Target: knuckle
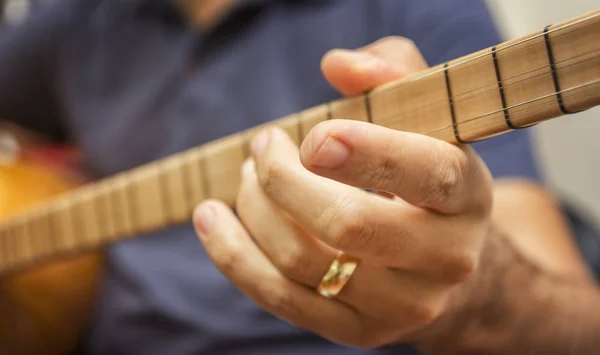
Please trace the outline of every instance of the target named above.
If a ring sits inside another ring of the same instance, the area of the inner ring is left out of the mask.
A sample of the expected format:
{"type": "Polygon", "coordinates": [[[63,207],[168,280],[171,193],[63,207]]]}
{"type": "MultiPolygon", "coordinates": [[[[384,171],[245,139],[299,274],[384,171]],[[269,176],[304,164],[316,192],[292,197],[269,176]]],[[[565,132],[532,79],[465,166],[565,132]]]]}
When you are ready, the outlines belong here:
{"type": "Polygon", "coordinates": [[[385,38],[384,39],[384,44],[394,48],[397,49],[405,50],[410,51],[416,51],[417,47],[413,40],[410,39],[406,37],[398,36],[390,36],[385,38]]]}
{"type": "Polygon", "coordinates": [[[355,249],[365,247],[372,243],[374,231],[367,221],[365,209],[354,202],[346,198],[338,203],[332,203],[331,212],[324,214],[329,216],[326,220],[324,229],[334,248],[338,248],[343,250],[350,248],[355,249]]]}
{"type": "Polygon", "coordinates": [[[229,248],[228,252],[221,253],[215,257],[215,262],[223,274],[230,276],[236,272],[240,268],[240,264],[243,263],[244,254],[241,250],[233,248],[229,248]]]}
{"type": "Polygon", "coordinates": [[[298,308],[294,301],[294,297],[292,292],[278,283],[260,283],[263,285],[259,285],[259,296],[267,309],[275,312],[279,314],[284,314],[290,316],[299,314],[298,308]]]}
{"type": "Polygon", "coordinates": [[[288,277],[294,280],[302,282],[308,281],[309,271],[311,269],[312,259],[298,247],[288,247],[288,249],[279,253],[277,257],[277,265],[281,272],[288,277]]]}
{"type": "Polygon", "coordinates": [[[442,274],[443,279],[444,279],[452,284],[458,284],[466,282],[475,272],[477,268],[477,258],[471,255],[465,253],[465,254],[450,257],[446,257],[446,262],[442,263],[446,266],[442,268],[443,276],[442,274]]]}
{"type": "Polygon", "coordinates": [[[439,318],[442,313],[443,306],[442,302],[437,300],[435,301],[417,303],[412,306],[410,311],[411,317],[411,322],[412,326],[417,327],[423,327],[428,325],[432,323],[439,318]]]}
{"type": "Polygon", "coordinates": [[[282,185],[285,185],[284,181],[286,174],[286,168],[284,164],[278,161],[269,161],[263,174],[259,174],[259,183],[264,191],[267,195],[272,196],[277,193],[282,185]]]}
{"type": "Polygon", "coordinates": [[[400,175],[400,172],[398,167],[392,159],[390,155],[384,154],[381,161],[375,167],[371,172],[371,177],[370,181],[373,182],[376,189],[385,190],[383,191],[395,190],[394,184],[396,185],[395,181],[397,180],[400,175]]]}
{"type": "Polygon", "coordinates": [[[442,203],[446,201],[453,195],[464,179],[464,175],[463,173],[466,169],[467,164],[466,160],[453,154],[442,154],[436,161],[437,168],[430,181],[426,184],[425,193],[426,199],[428,203],[442,203]]]}
{"type": "Polygon", "coordinates": [[[370,328],[363,327],[362,331],[357,334],[351,334],[352,337],[349,339],[348,343],[355,347],[366,350],[378,348],[385,345],[381,337],[378,332],[373,330],[370,328]]]}

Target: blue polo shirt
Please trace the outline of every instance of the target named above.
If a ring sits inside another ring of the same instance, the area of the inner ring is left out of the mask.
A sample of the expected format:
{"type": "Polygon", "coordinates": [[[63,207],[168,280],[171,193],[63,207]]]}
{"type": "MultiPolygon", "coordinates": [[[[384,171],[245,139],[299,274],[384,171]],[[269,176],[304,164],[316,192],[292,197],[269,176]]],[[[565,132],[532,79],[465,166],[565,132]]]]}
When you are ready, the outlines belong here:
{"type": "MultiPolygon", "coordinates": [[[[36,10],[24,24],[0,33],[0,115],[59,140],[70,140],[82,149],[87,166],[100,178],[339,97],[321,75],[319,63],[326,51],[333,48],[358,48],[388,35],[404,36],[414,40],[431,66],[498,43],[500,39],[486,8],[478,0],[303,0],[244,0],[208,34],[190,30],[168,0],[59,0],[53,6],[36,10]]],[[[325,354],[412,354],[407,346],[365,351],[340,346],[286,323],[260,309],[233,286],[216,270],[199,243],[190,224],[114,244],[108,248],[105,274],[92,326],[81,348],[85,354],[325,354]]],[[[495,175],[538,178],[527,131],[519,130],[474,145],[495,175]]]]}

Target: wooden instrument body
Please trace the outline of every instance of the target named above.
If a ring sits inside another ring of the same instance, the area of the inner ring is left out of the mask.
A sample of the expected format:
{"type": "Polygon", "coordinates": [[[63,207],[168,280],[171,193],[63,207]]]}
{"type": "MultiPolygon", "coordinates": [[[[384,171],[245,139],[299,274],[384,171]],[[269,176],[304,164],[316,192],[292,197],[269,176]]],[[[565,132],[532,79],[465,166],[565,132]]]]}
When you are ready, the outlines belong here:
{"type": "MultiPolygon", "coordinates": [[[[30,267],[15,275],[9,275],[0,280],[0,354],[14,355],[57,354],[71,354],[80,339],[89,319],[99,281],[102,259],[102,251],[96,251],[30,267]]],[[[9,164],[0,164],[0,220],[76,186],[77,184],[62,176],[54,169],[34,161],[19,160],[9,164]]]]}

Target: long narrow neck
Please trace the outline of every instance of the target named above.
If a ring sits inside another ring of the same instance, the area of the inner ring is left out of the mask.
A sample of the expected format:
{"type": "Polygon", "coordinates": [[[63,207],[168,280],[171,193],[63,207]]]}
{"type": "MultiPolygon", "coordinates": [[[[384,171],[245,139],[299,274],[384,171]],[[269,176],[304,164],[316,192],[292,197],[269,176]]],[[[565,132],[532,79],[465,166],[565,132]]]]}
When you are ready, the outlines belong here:
{"type": "MultiPolygon", "coordinates": [[[[313,126],[324,120],[338,118],[366,121],[393,129],[425,134],[451,143],[469,143],[509,131],[530,126],[544,120],[585,109],[600,104],[600,12],[596,12],[548,28],[524,38],[517,39],[432,68],[422,73],[379,88],[363,96],[336,101],[306,110],[271,123],[283,127],[298,144],[313,126]]],[[[22,214],[14,216],[0,224],[0,273],[16,271],[42,261],[100,246],[119,240],[188,221],[194,205],[207,198],[217,198],[233,204],[240,182],[239,167],[248,155],[248,142],[264,125],[190,150],[74,190],[22,214]]]]}

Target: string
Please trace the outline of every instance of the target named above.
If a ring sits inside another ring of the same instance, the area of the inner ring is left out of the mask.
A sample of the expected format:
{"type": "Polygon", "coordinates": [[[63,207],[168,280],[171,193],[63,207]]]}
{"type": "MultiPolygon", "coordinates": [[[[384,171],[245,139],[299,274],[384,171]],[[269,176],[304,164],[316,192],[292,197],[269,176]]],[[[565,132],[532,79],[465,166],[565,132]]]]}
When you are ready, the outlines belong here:
{"type": "MultiPolygon", "coordinates": [[[[533,114],[541,112],[545,112],[549,108],[553,108],[557,110],[556,102],[553,97],[552,100],[539,103],[535,105],[535,109],[531,109],[531,107],[527,107],[517,113],[516,118],[529,117],[533,114]]],[[[478,126],[477,129],[479,132],[488,128],[492,126],[497,125],[501,126],[505,129],[498,131],[494,132],[497,134],[506,131],[506,126],[502,121],[498,120],[499,121],[492,121],[487,124],[478,126]]],[[[434,132],[434,131],[424,134],[426,135],[434,133],[442,132],[446,130],[453,130],[453,127],[449,126],[450,127],[445,127],[434,132]]],[[[471,129],[464,129],[460,132],[467,135],[475,129],[475,126],[471,129]]],[[[565,96],[568,97],[575,96],[576,92],[567,92],[565,96]]],[[[490,137],[484,137],[474,141],[469,142],[474,143],[483,140],[490,137]]],[[[590,83],[590,85],[596,84],[600,83],[600,81],[595,83],[590,83]]]]}
{"type": "MultiPolygon", "coordinates": [[[[463,66],[476,60],[482,58],[489,56],[492,52],[485,52],[478,55],[458,62],[448,66],[447,68],[442,68],[413,77],[411,77],[405,80],[401,80],[396,83],[386,86],[385,90],[372,92],[372,96],[378,95],[386,91],[408,83],[412,83],[437,74],[442,73],[446,70],[449,70],[458,67],[463,66]]],[[[496,54],[502,52],[514,47],[516,47],[518,52],[527,48],[530,46],[520,46],[521,44],[529,42],[535,39],[543,37],[544,33],[542,33],[535,35],[529,37],[506,46],[495,50],[496,54]]],[[[549,35],[560,30],[567,29],[581,23],[600,17],[600,12],[598,12],[553,29],[548,30],[547,33],[549,35]]],[[[577,28],[575,30],[566,32],[554,37],[554,39],[578,30],[577,28]]]]}
{"type": "MultiPolygon", "coordinates": [[[[546,75],[551,74],[549,65],[545,65],[511,77],[502,80],[504,90],[508,89],[546,75]],[[506,82],[543,69],[548,69],[548,70],[527,78],[506,84],[506,82]]],[[[457,95],[453,95],[453,101],[454,105],[461,103],[479,95],[498,91],[498,81],[493,82],[493,83],[472,89],[457,95]],[[472,94],[474,95],[464,96],[468,94],[472,94]]],[[[583,64],[589,61],[599,60],[600,56],[596,56],[580,61],[559,67],[560,65],[573,60],[593,54],[600,53],[600,49],[599,49],[573,57],[568,58],[560,62],[556,63],[557,71],[572,68],[579,64],[583,64]]],[[[416,107],[414,109],[403,111],[403,117],[411,117],[411,115],[417,112],[421,112],[423,108],[427,108],[432,109],[440,106],[444,106],[448,105],[448,100],[445,98],[433,102],[433,103],[416,107]]],[[[378,119],[382,122],[388,118],[395,118],[395,116],[389,116],[378,119]]]]}
{"type": "MultiPolygon", "coordinates": [[[[509,110],[540,101],[549,98],[553,98],[552,102],[548,102],[549,106],[554,106],[557,104],[554,100],[557,93],[553,91],[552,93],[538,97],[537,98],[507,107],[509,110]]],[[[501,109],[494,111],[471,118],[456,124],[457,127],[493,115],[504,111],[504,109],[501,109]]],[[[581,89],[596,84],[600,84],[600,78],[574,87],[572,87],[559,91],[559,93],[570,93],[575,90],[581,89]]],[[[528,116],[531,115],[530,106],[526,106],[520,111],[511,111],[511,117],[516,118],[519,117],[514,117],[514,113],[518,114],[522,113],[526,113],[528,116]]],[[[447,129],[453,129],[455,125],[449,125],[421,134],[428,135],[447,129]]],[[[495,122],[492,124],[504,124],[504,120],[500,122],[495,122]]],[[[542,105],[547,103],[541,102],[542,105]]]]}
{"type": "MultiPolygon", "coordinates": [[[[441,105],[445,106],[449,105],[447,99],[441,99],[430,105],[425,105],[417,107],[413,109],[404,111],[400,114],[395,114],[378,118],[378,122],[383,125],[390,120],[394,120],[400,117],[406,120],[410,120],[411,118],[422,114],[423,109],[433,109],[441,105]]],[[[570,69],[574,69],[576,66],[591,62],[592,61],[600,61],[600,55],[596,55],[596,56],[567,65],[561,67],[557,67],[556,71],[562,73],[570,69]]],[[[471,90],[469,92],[478,91],[488,86],[492,86],[491,90],[485,90],[460,100],[454,100],[454,104],[465,101],[468,99],[491,92],[495,92],[499,89],[493,84],[471,90]]],[[[522,84],[540,77],[551,73],[548,71],[513,83],[509,85],[504,85],[504,89],[513,88],[520,84],[522,84]]],[[[594,50],[596,51],[586,53],[580,56],[573,57],[561,62],[561,64],[579,57],[597,53],[600,52],[600,50],[594,50]]],[[[505,108],[503,108],[488,114],[494,114],[498,112],[503,112],[505,108]]],[[[542,69],[545,67],[541,67],[533,71],[542,69]]],[[[554,91],[551,95],[557,95],[554,91]]],[[[507,107],[509,110],[511,107],[507,107]]]]}

